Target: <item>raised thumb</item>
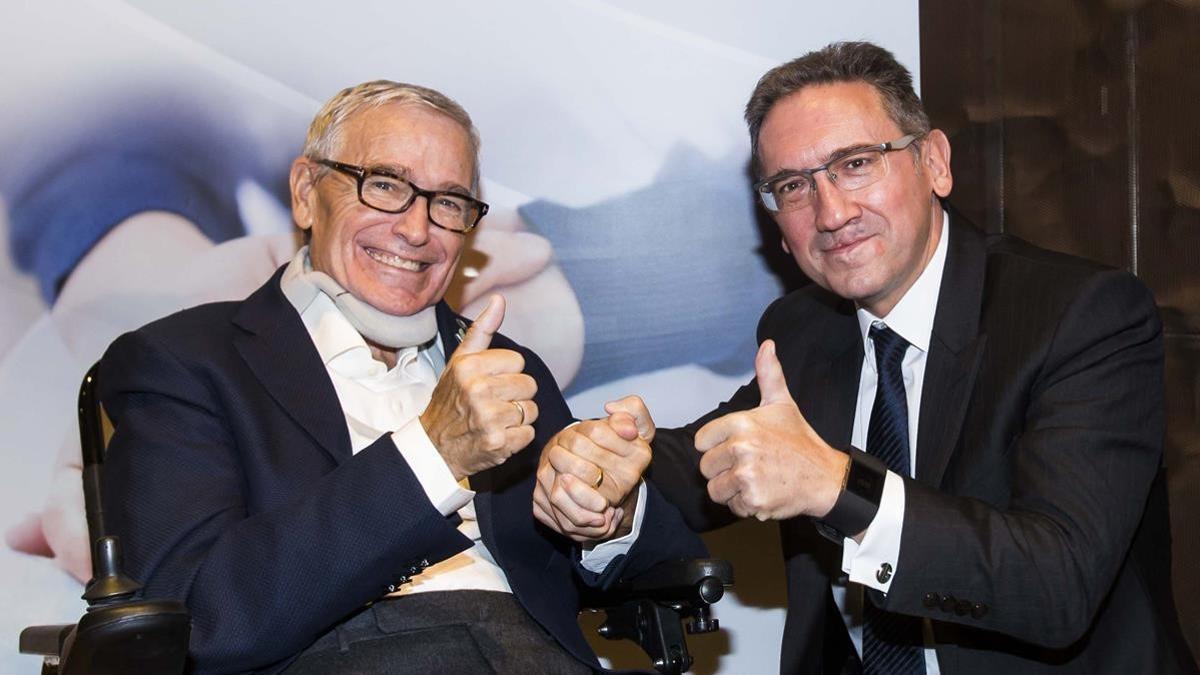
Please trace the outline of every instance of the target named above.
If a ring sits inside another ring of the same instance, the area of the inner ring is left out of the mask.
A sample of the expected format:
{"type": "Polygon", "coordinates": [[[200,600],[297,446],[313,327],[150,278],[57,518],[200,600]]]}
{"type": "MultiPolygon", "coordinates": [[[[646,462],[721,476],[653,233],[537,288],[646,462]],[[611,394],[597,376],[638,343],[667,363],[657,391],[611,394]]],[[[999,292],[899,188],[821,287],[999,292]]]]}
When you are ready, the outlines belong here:
{"type": "Polygon", "coordinates": [[[760,393],[760,406],[784,402],[793,403],[780,362],[777,357],[773,340],[765,340],[761,345],[756,356],[755,363],[756,376],[760,393]]]}
{"type": "Polygon", "coordinates": [[[489,348],[493,335],[499,330],[504,318],[506,304],[502,295],[494,294],[489,298],[487,306],[482,310],[464,336],[455,353],[468,353],[479,352],[489,348]]]}

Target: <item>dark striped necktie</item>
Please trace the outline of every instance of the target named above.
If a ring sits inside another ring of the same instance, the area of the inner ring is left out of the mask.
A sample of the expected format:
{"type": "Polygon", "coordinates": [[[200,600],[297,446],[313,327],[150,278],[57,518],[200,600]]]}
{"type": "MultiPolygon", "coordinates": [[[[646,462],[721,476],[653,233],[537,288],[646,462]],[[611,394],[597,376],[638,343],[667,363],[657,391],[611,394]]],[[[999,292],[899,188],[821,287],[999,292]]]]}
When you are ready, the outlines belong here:
{"type": "MultiPolygon", "coordinates": [[[[878,382],[867,434],[867,452],[879,458],[893,472],[902,477],[910,477],[908,409],[902,370],[902,363],[909,343],[888,327],[878,324],[871,327],[870,336],[874,345],[878,382]]],[[[863,671],[868,675],[926,673],[922,646],[920,618],[887,612],[876,607],[870,599],[863,599],[863,671]]]]}

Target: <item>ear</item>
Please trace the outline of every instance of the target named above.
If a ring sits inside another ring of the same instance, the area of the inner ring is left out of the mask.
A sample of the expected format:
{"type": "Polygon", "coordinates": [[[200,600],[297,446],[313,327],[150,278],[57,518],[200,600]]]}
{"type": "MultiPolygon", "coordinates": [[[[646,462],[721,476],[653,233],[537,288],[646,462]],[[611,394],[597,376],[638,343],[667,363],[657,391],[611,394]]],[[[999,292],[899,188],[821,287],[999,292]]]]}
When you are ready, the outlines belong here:
{"type": "Polygon", "coordinates": [[[297,226],[304,230],[311,228],[316,217],[316,167],[306,158],[302,156],[295,159],[291,167],[289,178],[293,218],[297,226]]]}
{"type": "Polygon", "coordinates": [[[922,143],[924,168],[927,172],[934,192],[938,197],[945,198],[950,194],[953,182],[951,167],[951,148],[947,137],[940,129],[933,129],[926,136],[922,143]]]}

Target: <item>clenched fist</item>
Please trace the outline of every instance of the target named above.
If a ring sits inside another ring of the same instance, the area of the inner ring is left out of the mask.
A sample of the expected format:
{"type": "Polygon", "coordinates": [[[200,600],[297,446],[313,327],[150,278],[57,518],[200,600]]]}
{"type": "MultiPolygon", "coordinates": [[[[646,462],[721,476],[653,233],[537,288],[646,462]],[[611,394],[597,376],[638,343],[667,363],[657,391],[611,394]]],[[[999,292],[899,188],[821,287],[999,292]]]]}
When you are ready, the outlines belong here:
{"type": "Polygon", "coordinates": [[[588,420],[562,430],[546,444],[540,459],[533,508],[535,517],[550,528],[580,543],[591,543],[625,535],[630,531],[636,507],[639,482],[651,459],[650,442],[654,436],[655,426],[642,400],[634,395],[605,405],[608,418],[588,420]]]}

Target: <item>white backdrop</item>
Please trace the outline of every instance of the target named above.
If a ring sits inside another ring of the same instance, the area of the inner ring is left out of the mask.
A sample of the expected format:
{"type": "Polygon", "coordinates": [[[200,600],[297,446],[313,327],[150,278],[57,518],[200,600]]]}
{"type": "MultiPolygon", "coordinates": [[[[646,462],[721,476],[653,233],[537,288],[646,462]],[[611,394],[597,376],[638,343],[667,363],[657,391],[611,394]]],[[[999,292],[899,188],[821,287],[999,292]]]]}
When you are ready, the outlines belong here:
{"type": "MultiPolygon", "coordinates": [[[[661,427],[684,423],[715,405],[750,377],[756,317],[781,288],[764,263],[746,172],[749,148],[740,112],[757,78],[770,67],[836,39],[878,41],[918,73],[917,2],[710,2],[607,0],[412,3],[212,0],[196,3],[132,1],[8,2],[0,22],[0,110],[0,234],[7,245],[0,270],[0,522],[10,542],[28,549],[29,515],[63,499],[55,489],[55,456],[75,456],[74,395],[81,374],[115,335],[175,309],[211,299],[242,297],[265,278],[291,241],[281,186],[318,104],[344,86],[380,77],[440,88],[468,108],[483,136],[484,198],[496,207],[476,237],[453,297],[468,313],[487,289],[506,293],[512,310],[503,330],[546,356],[578,417],[597,415],[604,399],[627,393],[643,394],[661,427]],[[163,221],[154,214],[178,207],[190,218],[163,221]]],[[[775,672],[783,620],[782,566],[773,527],[746,524],[709,536],[714,552],[735,561],[739,587],[718,609],[725,634],[692,639],[700,672],[775,672]]],[[[52,561],[4,547],[0,551],[0,672],[36,672],[36,658],[16,655],[16,636],[23,625],[74,621],[82,611],[81,585],[52,561]]],[[[610,645],[598,646],[621,664],[637,665],[610,645]]]]}

